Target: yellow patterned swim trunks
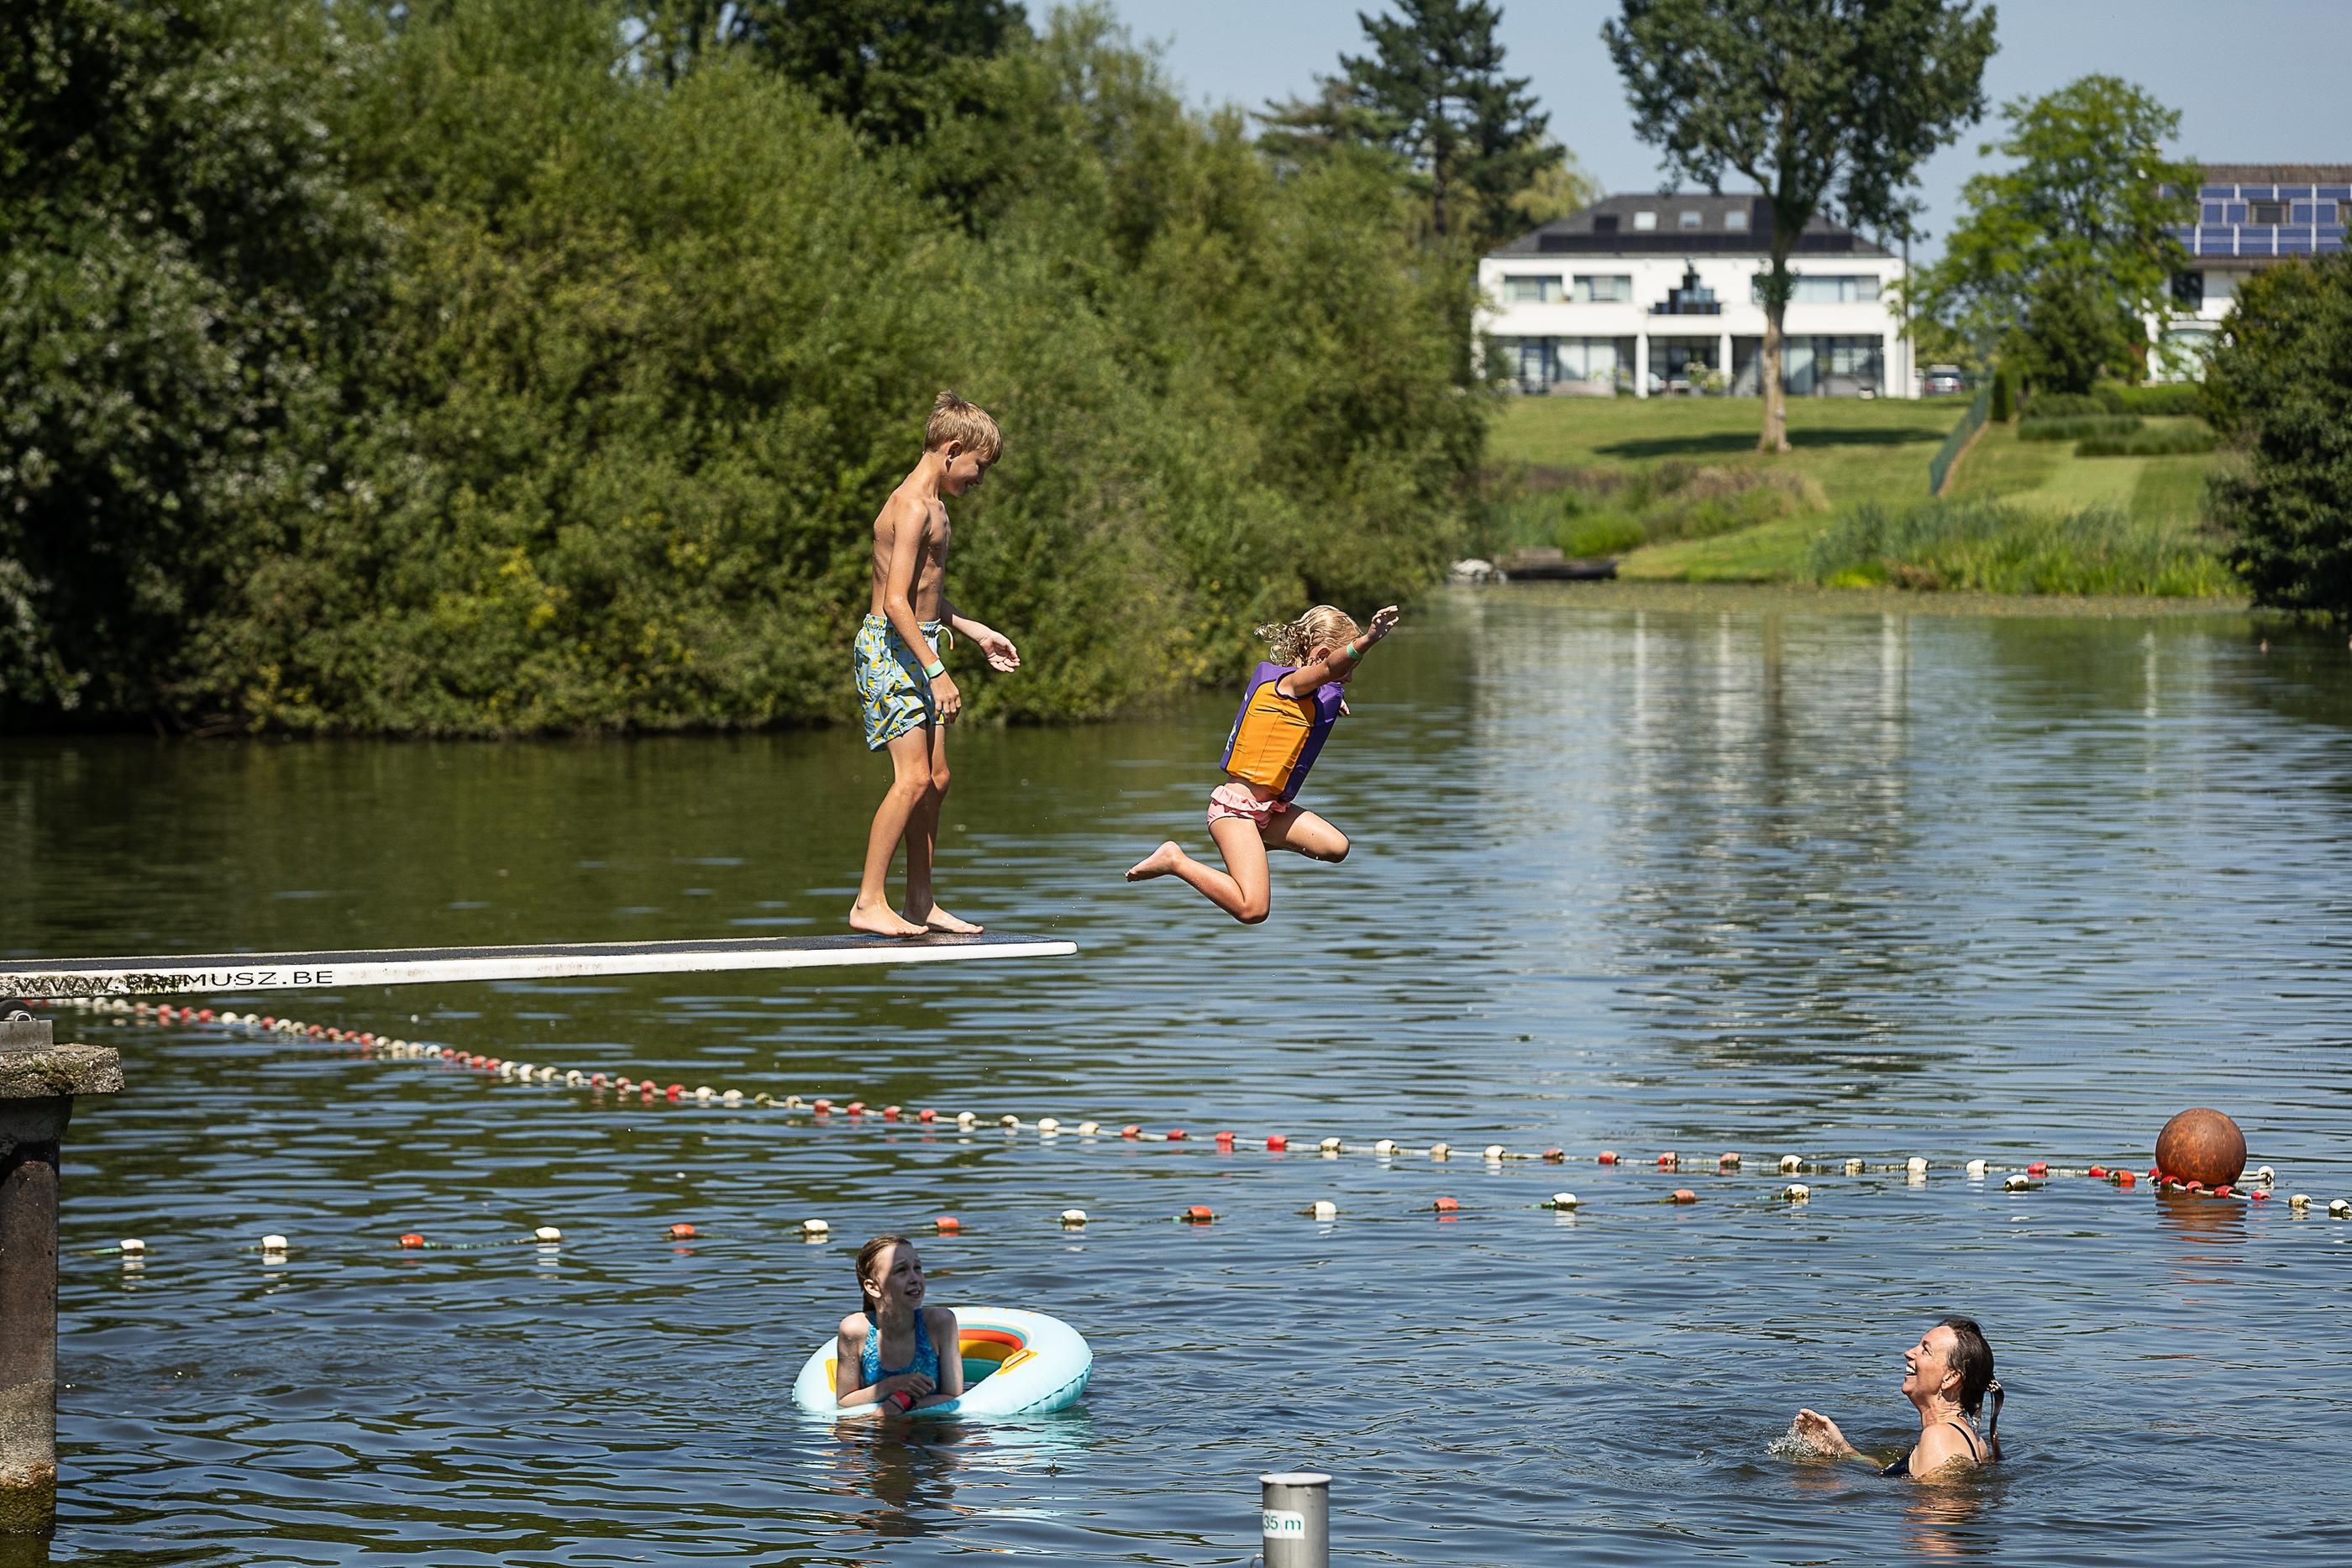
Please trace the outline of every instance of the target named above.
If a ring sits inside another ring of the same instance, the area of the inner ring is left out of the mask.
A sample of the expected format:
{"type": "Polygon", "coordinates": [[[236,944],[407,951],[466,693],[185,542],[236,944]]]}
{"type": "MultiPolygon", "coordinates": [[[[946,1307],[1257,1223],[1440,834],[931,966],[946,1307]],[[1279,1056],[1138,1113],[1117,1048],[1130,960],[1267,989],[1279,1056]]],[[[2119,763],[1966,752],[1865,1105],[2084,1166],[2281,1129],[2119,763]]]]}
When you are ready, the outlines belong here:
{"type": "MultiPolygon", "coordinates": [[[[854,668],[868,750],[881,750],[897,738],[937,719],[929,682],[922,676],[919,657],[880,615],[869,613],[863,621],[854,646],[854,668]]],[[[950,638],[942,621],[919,622],[923,635],[943,653],[950,638]]]]}

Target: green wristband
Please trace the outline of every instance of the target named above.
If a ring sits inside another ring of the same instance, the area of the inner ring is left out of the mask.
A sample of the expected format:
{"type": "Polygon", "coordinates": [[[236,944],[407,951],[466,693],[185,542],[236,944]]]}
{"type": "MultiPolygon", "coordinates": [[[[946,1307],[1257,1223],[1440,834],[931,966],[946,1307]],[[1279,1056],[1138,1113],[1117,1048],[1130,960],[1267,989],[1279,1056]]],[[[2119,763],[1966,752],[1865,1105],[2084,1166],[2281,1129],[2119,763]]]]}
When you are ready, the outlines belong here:
{"type": "Polygon", "coordinates": [[[1359,650],[1355,642],[1352,638],[1346,647],[1345,651],[1348,657],[1351,662],[1360,662],[1363,656],[1363,653],[1359,650]]]}
{"type": "Polygon", "coordinates": [[[923,673],[927,679],[937,679],[946,672],[943,661],[935,658],[932,662],[924,667],[923,673]]]}

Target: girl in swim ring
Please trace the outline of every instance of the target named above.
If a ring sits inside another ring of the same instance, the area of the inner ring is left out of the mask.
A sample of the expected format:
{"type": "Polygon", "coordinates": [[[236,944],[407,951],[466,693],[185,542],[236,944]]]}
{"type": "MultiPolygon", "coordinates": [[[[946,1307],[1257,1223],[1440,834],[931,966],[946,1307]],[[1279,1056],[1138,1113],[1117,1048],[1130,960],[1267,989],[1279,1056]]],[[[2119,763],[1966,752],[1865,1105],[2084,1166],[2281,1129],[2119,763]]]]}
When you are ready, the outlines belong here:
{"type": "Polygon", "coordinates": [[[1337,608],[1318,604],[1295,621],[1258,628],[1269,644],[1270,659],[1257,664],[1248,680],[1223,761],[1228,779],[1211,795],[1205,819],[1227,867],[1222,873],[1192,858],[1173,841],[1165,842],[1125,874],[1129,883],[1175,874],[1237,920],[1252,925],[1265,920],[1270,909],[1269,850],[1286,850],[1330,863],[1346,858],[1348,839],[1323,818],[1291,803],[1338,719],[1347,714],[1343,690],[1368,652],[1399,623],[1395,606],[1381,609],[1366,630],[1337,608]]]}
{"type": "MultiPolygon", "coordinates": [[[[1997,1427],[2004,1391],[1994,1375],[1994,1356],[1979,1325],[1970,1318],[1954,1316],[1930,1328],[1905,1355],[1906,1375],[1900,1389],[1918,1412],[1921,1434],[1907,1453],[1880,1467],[1882,1475],[1924,1480],[1948,1468],[1971,1469],[2000,1458],[1997,1427]],[[1987,1393],[1993,1400],[1992,1415],[1980,1437],[1973,1424],[1987,1393]]],[[[1822,1451],[1838,1458],[1867,1458],[1847,1440],[1834,1421],[1810,1409],[1800,1409],[1791,1430],[1822,1451]]]]}
{"type": "Polygon", "coordinates": [[[876,1236],[860,1249],[855,1264],[861,1294],[861,1310],[841,1320],[835,1361],[835,1395],[841,1407],[880,1405],[887,1415],[943,1403],[961,1396],[963,1380],[957,1321],[952,1310],[925,1304],[924,1271],[910,1242],[898,1235],[876,1236]]]}

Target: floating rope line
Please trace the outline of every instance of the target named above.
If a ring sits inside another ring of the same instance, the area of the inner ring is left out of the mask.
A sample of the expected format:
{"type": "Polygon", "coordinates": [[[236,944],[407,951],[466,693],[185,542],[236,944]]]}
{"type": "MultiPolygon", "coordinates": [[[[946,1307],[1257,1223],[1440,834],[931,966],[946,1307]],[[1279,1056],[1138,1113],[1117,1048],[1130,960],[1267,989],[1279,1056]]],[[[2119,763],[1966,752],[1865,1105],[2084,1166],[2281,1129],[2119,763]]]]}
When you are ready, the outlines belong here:
{"type": "MultiPolygon", "coordinates": [[[[1083,1147],[1110,1142],[1171,1144],[1230,1153],[1260,1136],[1219,1129],[1203,1143],[1181,1126],[1151,1131],[1138,1124],[1065,1123],[1049,1114],[1028,1122],[1010,1112],[989,1118],[969,1110],[954,1112],[785,1094],[633,1078],[625,1073],[565,1069],[298,1019],[99,998],[53,999],[50,1004],[147,1025],[214,1025],[295,1040],[356,1047],[363,1060],[432,1061],[516,1082],[635,1097],[641,1105],[777,1111],[813,1129],[952,1128],[966,1137],[991,1126],[1009,1137],[1032,1130],[1042,1145],[1062,1146],[1066,1133],[1083,1147]]],[[[2126,1190],[2139,1184],[2140,1173],[2119,1165],[2058,1166],[2043,1160],[2001,1166],[1979,1157],[1938,1166],[1919,1155],[1900,1160],[1820,1159],[1794,1153],[1780,1155],[1775,1168],[1780,1176],[1902,1175],[1909,1186],[1925,1186],[1932,1171],[1959,1169],[1973,1180],[2000,1176],[2006,1193],[2035,1192],[2057,1177],[2092,1178],[2126,1190]]],[[[1369,1154],[1385,1164],[1406,1158],[1445,1164],[1463,1152],[1443,1140],[1416,1147],[1386,1137],[1365,1143],[1327,1136],[1300,1145],[1328,1159],[1369,1154]]],[[[2273,1199],[2276,1173],[2265,1164],[2237,1184],[2210,1186],[2147,1169],[2151,1190],[2262,1205],[2273,1199]]],[[[1727,1150],[1709,1160],[1668,1149],[1654,1155],[1654,1169],[1663,1174],[1710,1168],[1720,1177],[1745,1175],[1745,1155],[1727,1150]]],[[[1564,1166],[1571,1157],[1559,1146],[1530,1151],[1493,1143],[1476,1152],[1489,1171],[1517,1162],[1564,1166]]],[[[1632,1173],[1645,1166],[1605,1147],[1591,1156],[1594,1164],[1632,1173]]],[[[1813,1187],[1801,1180],[1782,1186],[1772,1200],[1792,1205],[1811,1202],[1813,1187]]],[[[1537,1207],[1567,1212],[1582,1207],[1575,1194],[1561,1192],[1537,1207]]],[[[817,1243],[830,1236],[826,1220],[813,1218],[800,1223],[803,1238],[817,1243]]],[[[1697,1190],[1681,1186],[1656,1201],[1677,1206],[1701,1202],[1697,1190]]],[[[1214,1222],[1207,1206],[1194,1206],[1173,1217],[1187,1225],[1214,1222]]],[[[1089,1223],[1086,1210],[1072,1208],[1060,1212],[1055,1223],[1075,1230],[1089,1223]]],[[[519,1242],[414,1245],[446,1249],[550,1242],[544,1235],[519,1242]]],[[[1324,1221],[1338,1218],[1337,1204],[1325,1199],[1300,1212],[1324,1221]]],[[[1288,1134],[1272,1133],[1262,1137],[1265,1152],[1285,1154],[1292,1147],[1288,1134]]],[[[2336,1198],[2324,1205],[2330,1218],[2352,1218],[2352,1200],[2336,1198]]],[[[2296,1193],[2287,1198],[2289,1210],[2303,1217],[2316,1206],[2310,1195],[2296,1193]]],[[[1459,1215],[1459,1201],[1444,1197],[1421,1212],[1459,1215]]],[[[940,1216],[934,1228],[944,1235],[963,1229],[956,1216],[940,1216]]],[[[692,1226],[678,1226],[673,1236],[692,1237],[692,1226]]]]}

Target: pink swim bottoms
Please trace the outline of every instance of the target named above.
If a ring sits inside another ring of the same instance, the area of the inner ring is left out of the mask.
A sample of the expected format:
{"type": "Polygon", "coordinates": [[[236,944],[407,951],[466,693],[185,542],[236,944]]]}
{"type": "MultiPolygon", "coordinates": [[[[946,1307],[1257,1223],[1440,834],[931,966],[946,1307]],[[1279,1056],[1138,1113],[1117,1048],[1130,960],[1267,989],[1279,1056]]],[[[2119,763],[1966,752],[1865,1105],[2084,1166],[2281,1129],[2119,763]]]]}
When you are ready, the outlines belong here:
{"type": "Polygon", "coordinates": [[[1290,803],[1278,799],[1264,800],[1257,798],[1249,785],[1230,780],[1213,791],[1206,815],[1207,823],[1213,826],[1219,821],[1229,819],[1245,821],[1264,831],[1276,818],[1291,810],[1290,803]]]}

